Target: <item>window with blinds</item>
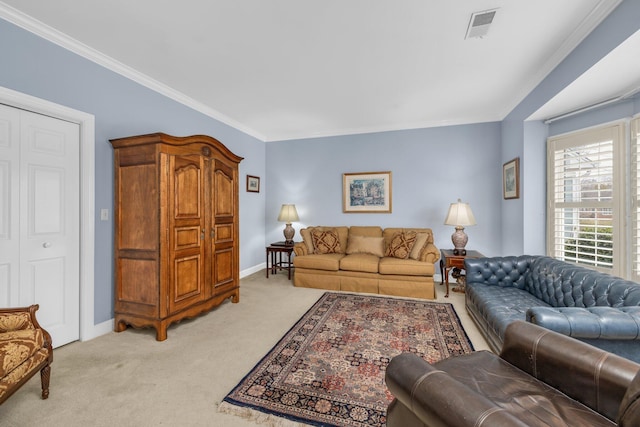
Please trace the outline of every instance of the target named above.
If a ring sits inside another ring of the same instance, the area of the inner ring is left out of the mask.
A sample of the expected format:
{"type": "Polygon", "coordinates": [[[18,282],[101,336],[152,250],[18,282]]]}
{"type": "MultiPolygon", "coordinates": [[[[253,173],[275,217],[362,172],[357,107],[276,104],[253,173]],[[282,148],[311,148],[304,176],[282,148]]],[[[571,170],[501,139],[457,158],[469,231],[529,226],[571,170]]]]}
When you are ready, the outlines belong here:
{"type": "Polygon", "coordinates": [[[624,140],[624,123],[612,125],[551,138],[548,142],[548,248],[549,256],[620,275],[625,264],[620,252],[621,245],[624,240],[620,226],[623,209],[624,184],[622,179],[624,140]]]}
{"type": "Polygon", "coordinates": [[[631,199],[630,203],[631,209],[630,217],[631,239],[631,279],[635,281],[640,281],[640,201],[640,157],[639,153],[640,149],[640,118],[635,118],[631,123],[631,142],[630,146],[631,156],[631,168],[630,179],[631,187],[630,191],[631,199]]]}

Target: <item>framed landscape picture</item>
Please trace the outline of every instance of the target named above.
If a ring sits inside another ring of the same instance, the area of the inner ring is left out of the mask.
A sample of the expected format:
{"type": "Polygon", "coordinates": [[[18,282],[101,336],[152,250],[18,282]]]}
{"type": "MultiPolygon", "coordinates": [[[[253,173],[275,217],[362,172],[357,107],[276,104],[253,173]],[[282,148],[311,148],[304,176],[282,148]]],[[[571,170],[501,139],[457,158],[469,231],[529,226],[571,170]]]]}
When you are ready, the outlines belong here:
{"type": "Polygon", "coordinates": [[[391,175],[391,171],[381,172],[347,173],[343,173],[343,212],[348,213],[391,213],[392,209],[392,196],[391,175]]]}
{"type": "Polygon", "coordinates": [[[507,162],[503,166],[503,195],[504,199],[515,199],[519,198],[519,158],[516,158],[507,162]]]}
{"type": "Polygon", "coordinates": [[[260,189],[260,178],[256,176],[247,175],[246,191],[249,192],[254,192],[259,193],[260,189]]]}

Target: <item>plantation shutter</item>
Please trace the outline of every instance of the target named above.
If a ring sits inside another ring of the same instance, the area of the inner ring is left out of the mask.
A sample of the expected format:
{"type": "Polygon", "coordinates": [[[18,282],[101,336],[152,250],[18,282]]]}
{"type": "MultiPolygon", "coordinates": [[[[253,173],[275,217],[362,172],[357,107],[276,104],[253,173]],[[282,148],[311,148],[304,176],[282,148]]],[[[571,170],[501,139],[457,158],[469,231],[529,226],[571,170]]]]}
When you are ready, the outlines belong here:
{"type": "Polygon", "coordinates": [[[635,281],[640,281],[640,201],[640,157],[639,153],[640,149],[640,118],[635,118],[631,123],[631,187],[630,191],[631,197],[631,213],[630,217],[631,235],[631,279],[635,281]]]}
{"type": "Polygon", "coordinates": [[[548,252],[550,256],[566,261],[584,265],[606,272],[622,275],[624,262],[620,249],[624,239],[621,228],[623,191],[622,168],[624,132],[624,123],[612,125],[550,138],[548,142],[548,252]]]}

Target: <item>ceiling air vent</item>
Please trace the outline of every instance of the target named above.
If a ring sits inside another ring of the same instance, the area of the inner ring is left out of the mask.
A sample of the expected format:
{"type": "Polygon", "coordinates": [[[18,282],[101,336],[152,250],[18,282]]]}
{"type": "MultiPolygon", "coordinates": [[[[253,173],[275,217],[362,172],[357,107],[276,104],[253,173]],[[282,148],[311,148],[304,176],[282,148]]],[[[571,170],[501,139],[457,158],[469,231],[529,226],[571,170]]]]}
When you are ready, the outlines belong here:
{"type": "Polygon", "coordinates": [[[498,9],[494,9],[492,10],[488,10],[486,11],[473,13],[470,20],[465,39],[474,38],[483,38],[487,34],[495,16],[498,9]]]}

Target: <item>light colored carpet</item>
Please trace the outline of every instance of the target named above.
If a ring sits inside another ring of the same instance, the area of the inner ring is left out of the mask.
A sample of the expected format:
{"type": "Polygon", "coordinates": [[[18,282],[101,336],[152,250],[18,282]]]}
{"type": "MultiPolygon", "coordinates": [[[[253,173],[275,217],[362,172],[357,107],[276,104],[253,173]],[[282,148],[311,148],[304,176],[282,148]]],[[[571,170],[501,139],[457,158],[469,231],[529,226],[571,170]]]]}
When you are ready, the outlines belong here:
{"type": "MultiPolygon", "coordinates": [[[[266,279],[264,270],[241,280],[240,304],[227,301],[207,314],[170,326],[167,341],[155,342],[155,331],[151,329],[129,329],[121,333],[111,333],[87,342],[76,342],[55,350],[49,400],[40,400],[40,375],[33,378],[0,407],[0,425],[5,426],[137,426],[257,426],[255,422],[217,411],[217,405],[313,304],[326,291],[294,287],[283,272],[266,279]]],[[[476,350],[489,348],[464,309],[464,295],[452,292],[450,298],[444,298],[444,286],[436,285],[439,301],[453,304],[476,350]]]]}

